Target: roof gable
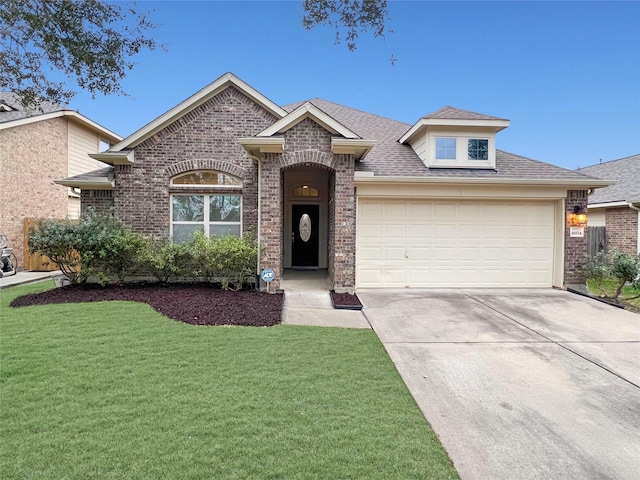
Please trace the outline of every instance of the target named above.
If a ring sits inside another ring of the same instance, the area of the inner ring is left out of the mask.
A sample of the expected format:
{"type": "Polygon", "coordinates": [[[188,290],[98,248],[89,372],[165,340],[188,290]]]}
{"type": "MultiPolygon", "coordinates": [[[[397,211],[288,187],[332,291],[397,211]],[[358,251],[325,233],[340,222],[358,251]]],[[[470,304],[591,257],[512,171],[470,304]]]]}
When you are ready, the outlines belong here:
{"type": "Polygon", "coordinates": [[[309,118],[320,125],[331,133],[350,139],[356,139],[360,138],[359,136],[341,123],[310,102],[305,102],[256,136],[261,137],[269,137],[279,133],[283,133],[305,119],[309,118]]]}
{"type": "Polygon", "coordinates": [[[281,118],[287,115],[286,111],[230,72],[226,73],[210,84],[160,116],[137,131],[113,147],[109,152],[116,152],[133,148],[180,118],[193,110],[230,86],[233,86],[278,118],[281,118]]]}

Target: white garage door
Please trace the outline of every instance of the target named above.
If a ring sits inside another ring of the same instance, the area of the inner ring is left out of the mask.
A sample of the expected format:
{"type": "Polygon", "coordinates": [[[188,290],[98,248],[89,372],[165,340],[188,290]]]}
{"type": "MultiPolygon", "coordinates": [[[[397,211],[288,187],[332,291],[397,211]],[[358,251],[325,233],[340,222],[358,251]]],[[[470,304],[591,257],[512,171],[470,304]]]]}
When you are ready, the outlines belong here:
{"type": "Polygon", "coordinates": [[[357,230],[356,283],[358,288],[376,287],[552,287],[554,248],[554,202],[532,202],[385,200],[359,199],[357,230]]]}

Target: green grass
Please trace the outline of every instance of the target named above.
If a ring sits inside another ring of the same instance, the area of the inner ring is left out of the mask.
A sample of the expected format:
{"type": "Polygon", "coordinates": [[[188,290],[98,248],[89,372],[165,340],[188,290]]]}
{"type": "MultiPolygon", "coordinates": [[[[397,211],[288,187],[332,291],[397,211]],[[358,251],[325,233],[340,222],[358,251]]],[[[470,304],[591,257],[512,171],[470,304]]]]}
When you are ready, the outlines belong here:
{"type": "MultiPolygon", "coordinates": [[[[625,298],[633,297],[639,295],[640,295],[640,289],[626,285],[623,289],[619,299],[628,305],[628,309],[637,313],[640,313],[640,297],[632,300],[625,300],[625,298]]],[[[601,282],[608,297],[614,295],[618,284],[617,280],[613,279],[608,279],[601,282]]],[[[593,294],[598,296],[602,296],[602,291],[598,288],[593,280],[588,280],[587,283],[589,291],[593,294]]]]}
{"type": "Polygon", "coordinates": [[[0,290],[0,479],[13,479],[389,479],[435,479],[458,478],[441,445],[422,416],[373,331],[289,326],[266,328],[230,327],[197,327],[169,320],[142,303],[112,302],[9,308],[8,304],[14,297],[51,287],[46,283],[0,290]]]}

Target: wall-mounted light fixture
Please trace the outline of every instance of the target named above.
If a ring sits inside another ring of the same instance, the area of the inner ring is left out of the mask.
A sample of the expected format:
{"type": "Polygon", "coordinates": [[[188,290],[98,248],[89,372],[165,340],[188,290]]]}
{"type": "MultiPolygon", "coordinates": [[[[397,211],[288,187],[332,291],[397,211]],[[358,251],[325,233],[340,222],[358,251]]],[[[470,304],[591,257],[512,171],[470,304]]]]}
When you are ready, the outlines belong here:
{"type": "Polygon", "coordinates": [[[568,215],[568,222],[569,226],[582,226],[586,225],[587,219],[587,214],[585,210],[580,205],[576,205],[568,215]]]}

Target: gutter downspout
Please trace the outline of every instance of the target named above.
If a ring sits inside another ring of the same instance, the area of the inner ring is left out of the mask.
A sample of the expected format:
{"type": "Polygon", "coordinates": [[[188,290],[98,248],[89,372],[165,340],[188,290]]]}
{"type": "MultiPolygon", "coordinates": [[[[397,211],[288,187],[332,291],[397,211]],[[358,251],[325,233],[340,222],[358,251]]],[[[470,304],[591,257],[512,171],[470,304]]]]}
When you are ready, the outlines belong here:
{"type": "Polygon", "coordinates": [[[260,291],[260,274],[261,270],[260,268],[261,246],[261,181],[262,163],[260,158],[253,155],[249,155],[251,159],[257,163],[258,170],[257,187],[258,198],[257,205],[257,256],[256,273],[256,290],[260,291]]]}

